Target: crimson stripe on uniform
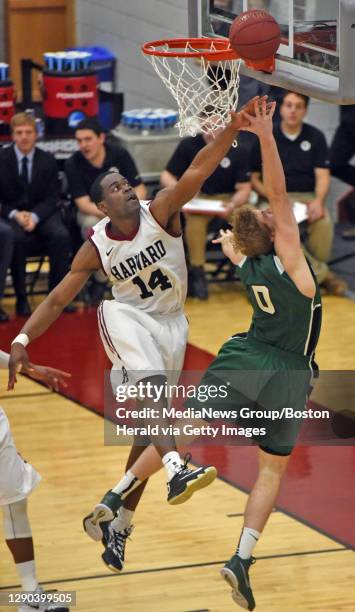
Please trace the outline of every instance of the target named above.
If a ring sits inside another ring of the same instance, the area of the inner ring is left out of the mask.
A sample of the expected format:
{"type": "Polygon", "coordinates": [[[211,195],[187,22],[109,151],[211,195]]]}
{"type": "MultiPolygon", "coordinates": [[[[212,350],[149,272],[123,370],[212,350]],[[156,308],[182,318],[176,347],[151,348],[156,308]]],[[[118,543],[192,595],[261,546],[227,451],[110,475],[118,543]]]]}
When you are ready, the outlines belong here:
{"type": "Polygon", "coordinates": [[[103,303],[101,303],[98,309],[98,318],[99,326],[103,336],[104,336],[106,343],[111,351],[111,352],[116,353],[114,347],[111,342],[110,338],[106,333],[105,328],[103,323],[102,304],[103,303]]]}
{"type": "Polygon", "coordinates": [[[109,345],[111,346],[113,351],[118,357],[121,361],[121,358],[111,338],[106,325],[103,310],[103,303],[101,303],[101,315],[103,328],[105,335],[105,337],[107,337],[109,341],[109,345]]]}
{"type": "Polygon", "coordinates": [[[94,231],[93,234],[89,236],[88,240],[92,245],[95,249],[100,263],[101,268],[103,272],[106,277],[108,276],[103,264],[99,248],[98,247],[94,241],[92,237],[94,235],[94,231]]]}

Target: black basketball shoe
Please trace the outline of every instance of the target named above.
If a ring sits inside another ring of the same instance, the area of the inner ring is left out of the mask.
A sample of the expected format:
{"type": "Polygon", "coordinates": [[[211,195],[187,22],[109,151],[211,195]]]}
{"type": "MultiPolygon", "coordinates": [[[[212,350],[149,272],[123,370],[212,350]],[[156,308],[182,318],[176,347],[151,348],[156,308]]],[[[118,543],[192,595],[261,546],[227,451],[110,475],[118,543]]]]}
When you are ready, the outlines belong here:
{"type": "Polygon", "coordinates": [[[124,565],[125,553],[125,548],[127,539],[131,534],[134,528],[133,525],[119,532],[115,531],[110,523],[104,523],[105,527],[103,528],[104,536],[102,541],[105,547],[105,551],[102,555],[102,558],[106,566],[113,572],[118,573],[122,571],[124,565]]]}
{"type": "Polygon", "coordinates": [[[98,541],[102,540],[104,536],[101,523],[105,522],[109,522],[117,516],[117,512],[123,503],[121,496],[109,490],[104,496],[99,504],[96,505],[93,512],[86,516],[83,520],[83,527],[85,531],[93,540],[98,541]]]}
{"type": "Polygon", "coordinates": [[[214,466],[200,467],[195,469],[191,469],[186,466],[191,459],[191,454],[187,453],[184,459],[184,463],[179,470],[167,484],[168,490],[168,496],[167,500],[169,504],[174,505],[181,504],[188,500],[194,492],[207,486],[213,482],[217,475],[217,471],[214,466]]]}
{"type": "Polygon", "coordinates": [[[249,579],[249,567],[256,562],[254,557],[245,560],[240,558],[237,553],[224,565],[221,571],[222,576],[232,588],[232,599],[241,607],[250,611],[254,610],[256,604],[253,595],[249,579]]]}

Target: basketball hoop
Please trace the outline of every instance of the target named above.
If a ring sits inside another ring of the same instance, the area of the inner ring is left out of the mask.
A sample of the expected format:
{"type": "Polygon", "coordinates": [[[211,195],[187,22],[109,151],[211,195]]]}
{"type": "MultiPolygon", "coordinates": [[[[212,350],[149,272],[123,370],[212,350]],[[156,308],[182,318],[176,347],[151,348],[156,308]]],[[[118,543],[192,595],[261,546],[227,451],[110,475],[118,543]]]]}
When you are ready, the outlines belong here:
{"type": "MultiPolygon", "coordinates": [[[[177,125],[181,136],[194,136],[200,132],[214,135],[217,129],[224,128],[230,121],[230,111],[236,111],[238,103],[239,71],[241,60],[231,47],[228,39],[216,38],[184,38],[180,39],[170,39],[148,42],[143,45],[142,51],[153,66],[155,70],[175,99],[178,105],[180,119],[177,125]]],[[[265,63],[246,61],[247,65],[257,69],[265,69],[265,63]]],[[[270,68],[270,59],[267,66],[270,68]]]]}
{"type": "Polygon", "coordinates": [[[177,125],[181,136],[194,136],[199,132],[210,134],[230,123],[230,110],[236,110],[238,102],[239,71],[240,61],[231,48],[228,40],[207,38],[186,38],[155,41],[145,43],[141,49],[175,99],[178,105],[180,119],[177,125]]]}

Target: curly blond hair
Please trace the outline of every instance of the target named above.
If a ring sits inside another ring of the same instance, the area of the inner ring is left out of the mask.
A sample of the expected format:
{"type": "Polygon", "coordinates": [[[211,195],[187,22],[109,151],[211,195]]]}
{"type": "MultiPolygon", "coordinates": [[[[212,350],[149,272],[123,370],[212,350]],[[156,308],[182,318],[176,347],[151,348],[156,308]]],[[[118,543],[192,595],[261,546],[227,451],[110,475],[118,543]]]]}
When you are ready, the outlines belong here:
{"type": "Polygon", "coordinates": [[[232,221],[234,238],[233,239],[235,248],[248,257],[254,257],[267,254],[273,249],[273,241],[271,235],[271,230],[260,222],[257,217],[253,208],[249,205],[245,205],[238,209],[234,212],[232,221]]]}

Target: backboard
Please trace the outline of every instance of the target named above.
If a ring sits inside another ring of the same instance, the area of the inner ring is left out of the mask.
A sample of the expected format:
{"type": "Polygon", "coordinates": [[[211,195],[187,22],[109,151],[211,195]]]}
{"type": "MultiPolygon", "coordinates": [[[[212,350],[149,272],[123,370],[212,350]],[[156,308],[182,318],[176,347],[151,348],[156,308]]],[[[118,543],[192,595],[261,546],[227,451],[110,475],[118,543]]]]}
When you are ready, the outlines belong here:
{"type": "Polygon", "coordinates": [[[286,88],[329,102],[340,104],[355,104],[355,0],[189,0],[189,36],[207,36],[228,37],[230,25],[235,17],[242,12],[254,8],[262,8],[275,17],[281,26],[282,40],[276,58],[276,69],[272,75],[253,70],[242,64],[241,73],[266,83],[286,88]]]}

